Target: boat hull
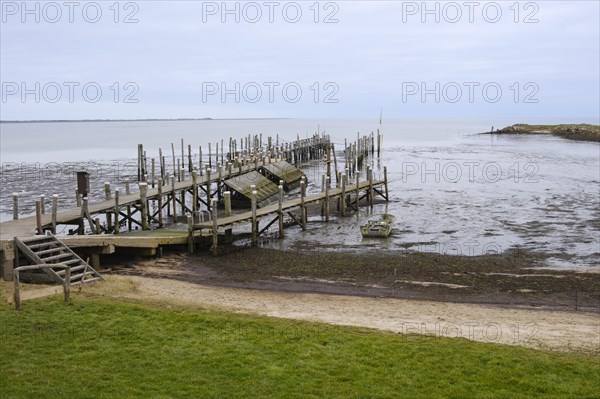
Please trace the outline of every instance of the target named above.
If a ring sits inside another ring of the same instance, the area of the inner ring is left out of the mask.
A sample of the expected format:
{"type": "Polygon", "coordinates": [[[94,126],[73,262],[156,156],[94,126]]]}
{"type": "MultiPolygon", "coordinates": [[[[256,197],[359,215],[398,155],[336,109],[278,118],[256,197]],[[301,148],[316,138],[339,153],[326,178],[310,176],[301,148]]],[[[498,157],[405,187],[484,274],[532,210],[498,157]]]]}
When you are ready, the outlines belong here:
{"type": "Polygon", "coordinates": [[[391,233],[395,217],[389,214],[383,214],[379,215],[374,215],[368,218],[361,224],[360,229],[361,233],[363,237],[382,238],[388,237],[391,233]]]}

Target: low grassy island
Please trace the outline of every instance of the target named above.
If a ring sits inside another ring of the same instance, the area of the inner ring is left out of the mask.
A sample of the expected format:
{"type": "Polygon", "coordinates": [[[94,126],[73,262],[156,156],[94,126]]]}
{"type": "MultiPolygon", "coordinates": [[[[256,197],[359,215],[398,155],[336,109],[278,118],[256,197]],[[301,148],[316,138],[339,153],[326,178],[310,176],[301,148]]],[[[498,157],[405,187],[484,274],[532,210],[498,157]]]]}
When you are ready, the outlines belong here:
{"type": "Polygon", "coordinates": [[[600,142],[600,125],[582,124],[569,124],[547,125],[516,124],[491,132],[493,134],[550,134],[568,139],[574,140],[591,141],[600,142]]]}

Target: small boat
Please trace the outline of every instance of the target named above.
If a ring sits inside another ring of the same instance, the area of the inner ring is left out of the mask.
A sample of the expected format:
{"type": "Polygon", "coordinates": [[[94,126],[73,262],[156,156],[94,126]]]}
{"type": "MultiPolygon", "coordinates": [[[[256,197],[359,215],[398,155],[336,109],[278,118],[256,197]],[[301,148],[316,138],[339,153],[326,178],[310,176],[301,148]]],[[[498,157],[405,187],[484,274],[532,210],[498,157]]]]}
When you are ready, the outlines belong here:
{"type": "Polygon", "coordinates": [[[376,214],[369,217],[362,222],[360,226],[360,230],[363,237],[388,237],[391,232],[393,223],[395,222],[395,216],[391,214],[376,214]]]}

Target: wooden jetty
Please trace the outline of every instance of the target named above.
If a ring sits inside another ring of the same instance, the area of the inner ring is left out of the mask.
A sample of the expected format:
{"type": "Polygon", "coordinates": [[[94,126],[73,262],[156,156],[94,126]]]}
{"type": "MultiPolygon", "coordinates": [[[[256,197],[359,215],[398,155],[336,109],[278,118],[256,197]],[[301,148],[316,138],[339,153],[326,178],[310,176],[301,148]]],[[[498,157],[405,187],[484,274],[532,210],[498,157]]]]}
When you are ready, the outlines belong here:
{"type": "Polygon", "coordinates": [[[263,145],[262,135],[242,137],[240,141],[229,139],[229,148],[225,152],[223,140],[215,145],[216,153],[209,144],[208,156],[203,156],[201,146],[196,159],[189,144],[187,158],[183,139],[181,143],[181,157],[177,159],[173,143],[171,147],[172,163],[168,164],[160,148],[158,162],[151,158],[151,168],[142,145],[138,145],[138,192],[130,192],[129,179],[125,179],[125,193],[112,189],[107,181],[104,187],[105,201],[91,204],[77,191],[77,207],[58,211],[58,195],[52,195],[52,211],[45,214],[43,200],[36,201],[36,215],[19,219],[17,198],[13,205],[14,220],[0,223],[0,276],[7,280],[13,279],[13,271],[25,257],[59,283],[59,277],[66,275],[65,264],[70,262],[82,271],[73,270],[81,282],[101,279],[94,269],[98,267],[101,254],[111,254],[118,250],[154,255],[165,245],[186,245],[193,252],[199,236],[212,236],[212,251],[217,254],[219,234],[230,238],[234,225],[250,222],[252,226],[252,242],[255,246],[259,236],[279,220],[279,236],[283,238],[284,214],[305,230],[307,225],[307,205],[317,203],[321,204],[321,214],[329,221],[331,204],[335,202],[343,217],[349,209],[357,209],[361,200],[372,205],[374,196],[379,195],[388,200],[387,171],[384,167],[384,180],[374,180],[373,171],[368,168],[364,181],[360,181],[358,170],[369,153],[374,154],[373,135],[356,138],[358,142],[344,146],[345,172],[339,171],[334,146],[328,135],[317,135],[285,144],[269,137],[263,145]],[[326,159],[327,173],[323,177],[322,192],[306,195],[307,182],[302,172],[292,166],[315,160],[326,159]],[[227,183],[237,180],[247,183],[239,188],[252,209],[234,214],[231,209],[233,184],[227,183]],[[187,231],[168,235],[144,235],[150,230],[181,221],[187,222],[187,231]],[[301,189],[298,197],[285,199],[284,191],[299,183],[301,189]],[[59,225],[73,226],[68,235],[54,236],[59,225]],[[270,186],[252,183],[254,178],[267,180],[270,186]],[[125,230],[131,231],[134,227],[139,233],[120,234],[125,230]],[[260,170],[272,180],[261,175],[260,170]],[[262,199],[261,189],[266,190],[262,199]],[[271,199],[278,203],[269,204],[271,199]]]}
{"type": "Polygon", "coordinates": [[[251,245],[257,245],[259,236],[277,221],[279,225],[279,237],[284,238],[284,218],[286,213],[293,222],[305,230],[307,226],[308,213],[307,205],[317,203],[321,204],[321,214],[329,222],[331,206],[337,202],[337,206],[342,216],[346,215],[348,209],[358,210],[360,202],[364,199],[372,206],[376,194],[389,201],[387,174],[387,168],[384,167],[384,180],[373,180],[373,173],[369,169],[366,181],[360,181],[357,174],[356,184],[347,184],[347,175],[342,175],[340,187],[330,188],[330,180],[327,176],[323,192],[310,195],[306,195],[304,178],[300,184],[300,197],[284,201],[284,192],[283,185],[279,185],[279,199],[278,204],[272,204],[261,208],[257,208],[258,196],[257,191],[253,189],[251,196],[251,211],[231,215],[226,213],[225,217],[219,217],[216,207],[213,208],[212,220],[196,223],[191,215],[189,219],[189,244],[190,252],[194,252],[194,235],[196,231],[207,231],[213,236],[211,250],[214,254],[218,254],[218,237],[221,229],[226,237],[231,237],[234,225],[250,221],[252,233],[251,245]],[[258,224],[264,219],[268,221],[261,230],[258,224]],[[292,213],[293,209],[299,211],[299,216],[292,213]]]}

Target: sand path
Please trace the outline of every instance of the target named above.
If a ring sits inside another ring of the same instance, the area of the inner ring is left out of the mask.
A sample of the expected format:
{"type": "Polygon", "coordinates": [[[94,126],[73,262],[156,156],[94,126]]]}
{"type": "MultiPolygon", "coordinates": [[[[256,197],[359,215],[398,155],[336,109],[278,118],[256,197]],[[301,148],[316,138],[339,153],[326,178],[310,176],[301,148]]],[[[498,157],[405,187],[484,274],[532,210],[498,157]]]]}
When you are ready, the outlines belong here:
{"type": "Polygon", "coordinates": [[[598,314],[512,308],[442,302],[301,293],[287,293],[206,286],[182,281],[134,276],[109,276],[106,283],[87,288],[88,292],[115,297],[196,306],[201,308],[216,309],[275,317],[314,321],[332,324],[365,327],[401,333],[429,334],[438,337],[460,337],[471,340],[558,350],[573,350],[600,353],[600,318],[598,314]]]}

